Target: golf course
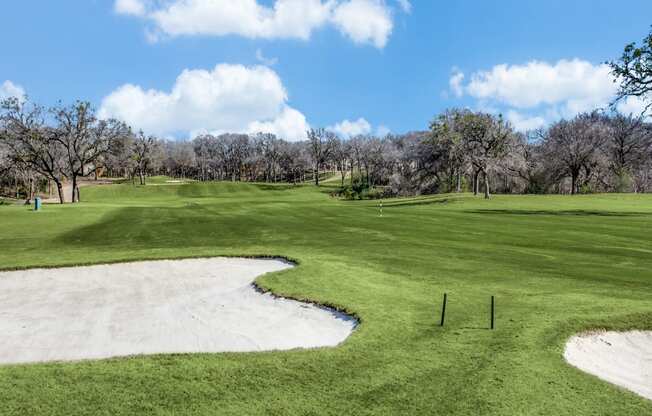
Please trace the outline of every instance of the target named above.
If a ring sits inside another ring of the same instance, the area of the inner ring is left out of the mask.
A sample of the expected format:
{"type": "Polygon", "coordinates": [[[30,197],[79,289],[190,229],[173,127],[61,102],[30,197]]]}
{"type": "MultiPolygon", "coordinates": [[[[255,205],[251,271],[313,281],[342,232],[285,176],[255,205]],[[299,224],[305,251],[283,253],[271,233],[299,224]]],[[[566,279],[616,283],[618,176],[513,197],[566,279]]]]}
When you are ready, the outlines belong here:
{"type": "Polygon", "coordinates": [[[564,361],[564,345],[575,334],[596,330],[652,330],[652,194],[534,195],[495,195],[489,200],[466,192],[382,200],[382,216],[378,200],[346,200],[331,196],[338,182],[325,180],[320,186],[223,182],[170,182],[168,177],[153,177],[144,187],[128,183],[84,187],[82,204],[47,204],[38,212],[21,204],[0,204],[0,266],[3,271],[130,262],[146,260],[224,257],[271,257],[292,260],[297,266],[259,276],[257,286],[278,296],[323,305],[355,317],[359,324],[339,346],[278,351],[138,355],[107,359],[0,365],[0,415],[175,415],[365,415],[382,414],[449,415],[652,415],[652,401],[579,370],[564,361]],[[495,298],[495,329],[490,329],[491,296],[495,298]],[[443,294],[447,294],[445,325],[440,325],[443,294]]]}

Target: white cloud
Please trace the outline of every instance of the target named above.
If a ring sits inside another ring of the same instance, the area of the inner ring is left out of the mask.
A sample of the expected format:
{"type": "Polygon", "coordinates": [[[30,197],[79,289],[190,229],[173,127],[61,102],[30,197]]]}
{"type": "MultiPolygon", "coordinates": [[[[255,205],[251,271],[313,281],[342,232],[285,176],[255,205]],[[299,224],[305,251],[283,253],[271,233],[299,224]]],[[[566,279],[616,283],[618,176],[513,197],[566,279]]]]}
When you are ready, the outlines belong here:
{"type": "Polygon", "coordinates": [[[235,35],[251,38],[278,39],[309,39],[313,31],[329,24],[335,25],[343,34],[349,37],[356,43],[371,44],[379,48],[384,47],[392,30],[393,23],[390,9],[383,0],[277,0],[270,6],[262,5],[256,0],[171,0],[164,2],[157,2],[141,0],[115,0],[115,11],[122,14],[142,16],[152,23],[153,27],[146,30],[147,37],[150,41],[158,39],[163,36],[206,35],[216,36],[235,35]]]}
{"type": "Polygon", "coordinates": [[[287,93],[278,75],[272,69],[262,66],[245,67],[241,65],[219,64],[213,70],[187,69],[182,72],[169,92],[152,89],[146,90],[137,85],[127,84],[118,88],[103,99],[100,109],[100,116],[104,118],[114,117],[123,120],[135,128],[142,129],[148,133],[166,136],[201,131],[220,132],[251,132],[258,131],[275,133],[286,140],[299,140],[304,138],[308,125],[303,114],[287,105],[287,93]]]}
{"type": "Polygon", "coordinates": [[[261,133],[270,133],[274,134],[278,137],[293,141],[298,141],[306,139],[306,133],[309,127],[305,117],[302,113],[292,108],[285,106],[280,114],[273,120],[264,122],[256,121],[249,124],[246,130],[250,134],[261,133]]]}
{"type": "Polygon", "coordinates": [[[649,98],[645,99],[638,97],[634,96],[630,96],[622,100],[617,104],[617,110],[624,114],[638,116],[642,114],[647,111],[649,117],[650,111],[648,107],[652,102],[649,98]]]}
{"type": "Polygon", "coordinates": [[[391,13],[382,0],[350,0],[341,4],[335,8],[332,19],[335,24],[342,33],[348,36],[356,43],[364,44],[368,43],[372,44],[378,48],[384,48],[391,33],[393,28],[391,13]]]}
{"type": "Polygon", "coordinates": [[[404,13],[411,13],[412,9],[412,6],[409,0],[397,0],[399,4],[399,6],[404,13]]]}
{"type": "Polygon", "coordinates": [[[274,57],[275,58],[268,58],[264,56],[262,51],[261,49],[257,49],[255,55],[257,60],[262,63],[262,64],[267,66],[271,66],[275,65],[278,61],[278,59],[274,57]]]}
{"type": "Polygon", "coordinates": [[[338,123],[333,126],[329,126],[328,129],[346,139],[360,135],[366,135],[371,133],[372,127],[368,121],[363,118],[359,118],[354,121],[344,120],[338,123]]]}
{"type": "Polygon", "coordinates": [[[574,59],[572,60],[561,60],[553,65],[543,62],[533,61],[525,65],[496,65],[491,70],[477,72],[472,75],[469,83],[461,87],[463,92],[476,99],[493,101],[516,108],[534,108],[541,105],[560,106],[563,114],[570,116],[585,111],[608,105],[618,87],[613,81],[609,66],[604,64],[594,65],[584,60],[574,59]]]}
{"type": "Polygon", "coordinates": [[[462,97],[464,93],[464,89],[462,84],[465,77],[464,73],[463,73],[458,70],[454,69],[449,81],[449,86],[454,95],[458,97],[462,97]]]}
{"type": "Polygon", "coordinates": [[[214,35],[218,36],[233,34],[251,38],[291,38],[308,39],[313,29],[318,27],[325,23],[328,18],[330,10],[330,3],[322,4],[320,0],[277,0],[272,8],[260,5],[256,0],[240,0],[236,2],[229,0],[175,0],[165,7],[152,11],[150,16],[162,32],[170,36],[187,35],[214,35]]]}
{"type": "Polygon", "coordinates": [[[25,95],[26,95],[25,91],[21,86],[17,85],[10,81],[6,79],[0,86],[0,100],[4,100],[10,98],[17,98],[21,100],[25,99],[25,95]]]}
{"type": "MultiPolygon", "coordinates": [[[[477,99],[476,107],[483,109],[491,108],[494,113],[503,112],[511,123],[519,130],[523,130],[541,127],[560,118],[571,118],[579,113],[600,109],[607,109],[617,93],[618,85],[614,80],[609,66],[605,64],[594,65],[584,60],[573,59],[559,61],[553,64],[539,61],[532,61],[524,65],[497,65],[486,71],[479,71],[471,74],[469,81],[465,83],[465,74],[454,68],[449,81],[449,89],[458,97],[468,96],[477,99]]],[[[617,105],[620,112],[639,114],[645,107],[645,100],[630,97],[617,105]]]]}
{"type": "Polygon", "coordinates": [[[144,16],[146,13],[146,8],[145,3],[141,0],[116,0],[114,4],[114,11],[119,14],[122,14],[136,16],[144,16]]]}
{"type": "Polygon", "coordinates": [[[512,125],[517,131],[523,132],[540,128],[546,125],[546,119],[540,116],[535,116],[531,117],[520,113],[514,110],[509,110],[506,115],[506,118],[512,125]]]}

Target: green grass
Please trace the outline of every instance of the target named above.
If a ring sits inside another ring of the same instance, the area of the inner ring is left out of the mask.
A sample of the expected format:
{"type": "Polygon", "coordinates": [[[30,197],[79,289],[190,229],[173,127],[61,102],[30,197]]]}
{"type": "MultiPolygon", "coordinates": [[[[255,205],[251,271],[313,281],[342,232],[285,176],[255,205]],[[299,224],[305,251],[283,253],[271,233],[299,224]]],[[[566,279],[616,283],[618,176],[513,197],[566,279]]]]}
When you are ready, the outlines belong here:
{"type": "Polygon", "coordinates": [[[0,415],[120,415],[124,414],[189,415],[318,415],[414,414],[433,415],[599,415],[652,414],[652,403],[568,366],[561,357],[565,340],[573,333],[591,328],[652,329],[652,195],[540,196],[497,196],[489,201],[467,195],[443,195],[384,201],[383,218],[378,215],[377,201],[341,201],[328,197],[328,187],[219,183],[153,186],[112,185],[84,188],[82,205],[48,205],[38,214],[23,206],[0,206],[0,265],[3,269],[159,258],[224,255],[282,255],[300,260],[300,267],[259,278],[259,284],[279,294],[335,305],[359,316],[362,322],[357,331],[339,348],[268,353],[167,355],[69,363],[0,366],[0,415]],[[497,298],[497,330],[488,330],[489,296],[497,298]],[[449,293],[446,327],[437,326],[442,293],[449,293]]]}

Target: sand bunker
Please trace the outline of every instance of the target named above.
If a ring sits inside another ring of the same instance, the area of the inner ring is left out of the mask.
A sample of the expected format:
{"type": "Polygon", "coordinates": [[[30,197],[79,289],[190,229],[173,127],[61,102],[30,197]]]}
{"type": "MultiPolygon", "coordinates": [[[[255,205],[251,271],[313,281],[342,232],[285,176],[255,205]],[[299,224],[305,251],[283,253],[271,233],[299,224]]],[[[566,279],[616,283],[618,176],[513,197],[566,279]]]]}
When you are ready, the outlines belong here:
{"type": "Polygon", "coordinates": [[[251,283],[261,274],[291,268],[291,264],[278,260],[212,258],[168,261],[152,261],[70,268],[24,270],[0,273],[0,363],[19,363],[61,360],[96,359],[137,354],[280,350],[338,345],[347,338],[357,324],[354,318],[325,308],[260,293],[251,283]]]}
{"type": "Polygon", "coordinates": [[[586,372],[594,375],[604,380],[630,390],[652,401],[652,332],[635,331],[625,332],[602,332],[590,333],[572,337],[567,343],[564,355],[565,359],[572,365],[586,372]]]}

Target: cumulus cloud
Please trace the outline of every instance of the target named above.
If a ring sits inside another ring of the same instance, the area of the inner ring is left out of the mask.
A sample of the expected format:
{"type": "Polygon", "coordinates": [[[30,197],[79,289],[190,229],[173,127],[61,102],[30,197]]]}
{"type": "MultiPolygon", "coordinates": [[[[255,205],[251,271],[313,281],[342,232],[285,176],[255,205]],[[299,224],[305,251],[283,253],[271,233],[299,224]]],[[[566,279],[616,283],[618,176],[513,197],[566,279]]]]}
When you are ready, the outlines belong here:
{"type": "Polygon", "coordinates": [[[453,73],[449,81],[449,86],[451,90],[455,96],[460,97],[464,95],[464,89],[462,84],[465,77],[464,73],[454,69],[453,73]]]}
{"type": "Polygon", "coordinates": [[[271,120],[262,122],[258,121],[251,122],[247,127],[246,132],[253,134],[260,133],[270,133],[274,134],[278,137],[293,141],[298,141],[306,139],[306,132],[309,128],[306,118],[301,112],[292,108],[285,106],[280,114],[271,120]]]}
{"type": "Polygon", "coordinates": [[[115,0],[115,12],[146,18],[154,26],[145,31],[150,42],[162,36],[207,35],[215,36],[236,35],[249,38],[280,39],[309,39],[313,31],[331,23],[356,43],[371,44],[379,48],[385,47],[393,26],[391,10],[383,0],[277,0],[270,6],[262,5],[256,0],[172,0],[165,2],[138,0],[115,0]]]}
{"type": "Polygon", "coordinates": [[[328,126],[328,130],[332,131],[342,137],[347,139],[353,137],[360,135],[365,135],[370,134],[372,130],[372,126],[368,121],[363,118],[358,118],[356,121],[344,120],[332,126],[328,126]]]}
{"type": "MultiPolygon", "coordinates": [[[[504,113],[517,129],[522,130],[540,127],[561,117],[570,118],[582,112],[608,108],[617,93],[618,86],[614,81],[609,66],[605,64],[593,64],[582,59],[559,60],[554,64],[538,61],[532,61],[523,65],[497,65],[488,70],[472,73],[467,82],[464,73],[454,70],[449,80],[449,88],[458,97],[468,96],[477,100],[477,106],[493,108],[504,113]]],[[[619,111],[636,113],[644,108],[644,101],[630,98],[618,104],[619,111]]]]}
{"type": "Polygon", "coordinates": [[[242,65],[220,64],[211,70],[186,69],[179,75],[170,91],[164,91],[152,89],[147,90],[137,85],[127,84],[118,88],[103,99],[100,108],[100,116],[104,118],[114,117],[123,120],[133,127],[154,134],[165,136],[204,131],[219,133],[224,132],[270,132],[288,140],[300,140],[305,138],[305,132],[309,127],[303,114],[289,106],[287,92],[281,80],[272,69],[262,66],[246,67],[242,65]]]}
{"type": "Polygon", "coordinates": [[[17,98],[21,100],[24,99],[26,94],[24,89],[20,86],[15,84],[9,80],[5,80],[0,86],[0,100],[4,100],[10,98],[17,98]]]}
{"type": "Polygon", "coordinates": [[[412,6],[409,0],[397,0],[399,5],[399,6],[404,13],[411,13],[412,9],[412,6]]]}
{"type": "Polygon", "coordinates": [[[384,48],[393,28],[393,24],[390,12],[384,3],[379,0],[350,0],[350,1],[342,3],[335,8],[332,18],[334,23],[343,34],[349,37],[356,43],[362,44],[367,43],[372,44],[378,48],[384,48]]]}
{"type": "Polygon", "coordinates": [[[540,116],[533,116],[531,117],[514,110],[509,110],[506,115],[506,118],[512,125],[517,131],[523,131],[534,130],[546,126],[546,119],[540,116]]]}
{"type": "Polygon", "coordinates": [[[136,16],[144,16],[146,12],[146,8],[145,4],[143,0],[116,0],[114,4],[114,11],[119,14],[122,14],[136,16]]]}
{"type": "Polygon", "coordinates": [[[469,95],[478,99],[488,99],[504,103],[517,108],[532,108],[542,104],[553,105],[561,104],[566,106],[570,112],[576,112],[583,111],[607,104],[614,95],[617,89],[610,72],[610,67],[604,64],[594,65],[586,61],[576,59],[572,60],[561,60],[553,65],[543,62],[534,61],[524,65],[498,65],[487,71],[481,71],[472,75],[469,83],[464,87],[464,91],[469,95]]]}

